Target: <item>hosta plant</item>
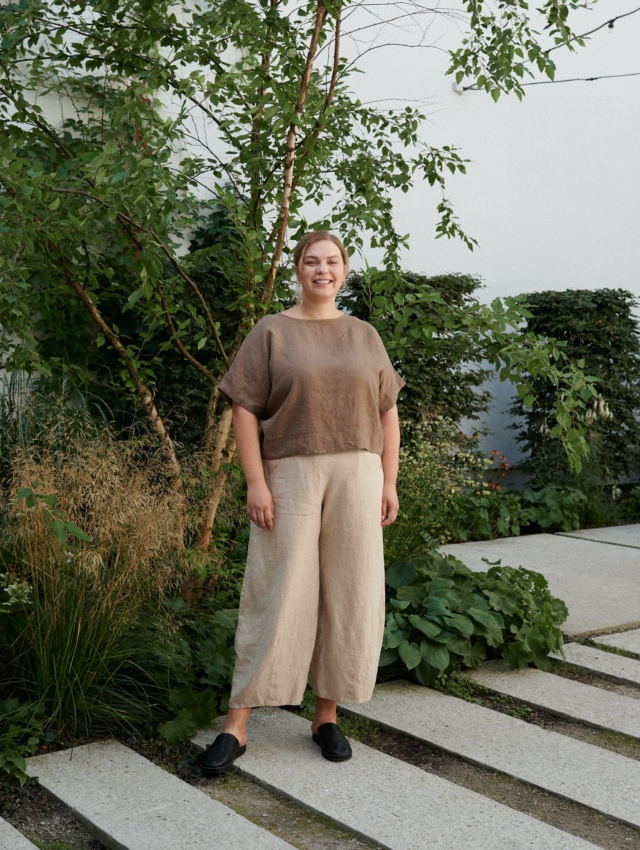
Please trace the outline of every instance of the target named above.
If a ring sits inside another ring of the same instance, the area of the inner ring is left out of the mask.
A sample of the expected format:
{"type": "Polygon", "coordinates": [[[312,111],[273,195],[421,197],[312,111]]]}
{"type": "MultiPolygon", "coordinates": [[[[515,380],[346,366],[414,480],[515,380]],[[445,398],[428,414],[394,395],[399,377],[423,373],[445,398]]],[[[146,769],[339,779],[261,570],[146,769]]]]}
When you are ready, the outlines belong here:
{"type": "Polygon", "coordinates": [[[427,685],[464,667],[473,668],[489,657],[502,657],[511,668],[522,668],[531,663],[543,669],[549,668],[548,653],[561,650],[563,642],[560,626],[569,614],[565,604],[550,594],[546,580],[542,575],[528,569],[491,564],[486,572],[473,572],[455,558],[432,551],[428,556],[410,561],[397,561],[388,568],[386,580],[390,591],[380,664],[384,678],[408,673],[420,683],[427,685]]]}

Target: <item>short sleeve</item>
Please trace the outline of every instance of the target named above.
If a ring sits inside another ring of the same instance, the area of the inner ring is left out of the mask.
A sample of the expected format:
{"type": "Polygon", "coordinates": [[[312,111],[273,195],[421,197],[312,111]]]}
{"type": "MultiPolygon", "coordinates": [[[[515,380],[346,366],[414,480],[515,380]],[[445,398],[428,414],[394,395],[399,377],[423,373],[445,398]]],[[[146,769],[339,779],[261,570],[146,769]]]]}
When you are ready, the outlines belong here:
{"type": "Polygon", "coordinates": [[[378,335],[379,342],[382,352],[383,365],[380,371],[379,386],[379,412],[383,413],[392,408],[395,404],[399,393],[406,383],[395,370],[385,349],[382,341],[378,335]]]}
{"type": "Polygon", "coordinates": [[[258,417],[266,407],[271,392],[270,367],[270,337],[267,326],[260,320],[247,335],[229,369],[218,384],[219,391],[227,400],[235,402],[258,417]]]}

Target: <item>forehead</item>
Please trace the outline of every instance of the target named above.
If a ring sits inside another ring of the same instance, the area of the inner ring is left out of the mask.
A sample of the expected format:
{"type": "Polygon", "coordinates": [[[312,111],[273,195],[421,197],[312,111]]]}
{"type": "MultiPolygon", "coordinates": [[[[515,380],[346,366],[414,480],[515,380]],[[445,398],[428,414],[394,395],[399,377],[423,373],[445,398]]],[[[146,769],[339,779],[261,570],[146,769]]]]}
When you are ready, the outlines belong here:
{"type": "Polygon", "coordinates": [[[341,253],[338,247],[332,242],[328,240],[319,240],[309,245],[303,256],[303,259],[315,259],[322,258],[324,259],[336,257],[342,259],[341,253]]]}

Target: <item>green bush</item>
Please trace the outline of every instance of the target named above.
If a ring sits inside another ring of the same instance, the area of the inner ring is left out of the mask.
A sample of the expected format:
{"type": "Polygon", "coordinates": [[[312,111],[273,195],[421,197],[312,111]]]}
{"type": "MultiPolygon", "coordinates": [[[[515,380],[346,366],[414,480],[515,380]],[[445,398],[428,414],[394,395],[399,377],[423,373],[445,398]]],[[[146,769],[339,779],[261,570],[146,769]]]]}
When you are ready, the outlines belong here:
{"type": "MultiPolygon", "coordinates": [[[[477,301],[476,293],[482,284],[478,278],[462,274],[449,274],[430,276],[404,271],[395,280],[392,305],[396,308],[390,324],[381,313],[384,309],[384,298],[377,294],[369,279],[360,273],[350,273],[346,287],[338,294],[338,304],[360,319],[371,322],[382,319],[377,326],[393,360],[397,339],[389,333],[390,325],[401,321],[401,312],[410,308],[412,314],[404,320],[407,331],[403,355],[400,359],[401,372],[407,383],[401,395],[403,414],[415,422],[440,414],[454,421],[476,416],[487,409],[490,394],[481,387],[488,373],[482,366],[484,355],[469,325],[477,301]]],[[[478,316],[476,322],[479,328],[483,323],[478,316]]],[[[389,285],[385,282],[385,293],[389,285]]]]}
{"type": "Polygon", "coordinates": [[[456,559],[433,551],[427,557],[393,563],[387,571],[386,581],[390,590],[382,653],[380,658],[381,676],[409,675],[425,686],[464,667],[475,668],[488,657],[503,657],[512,668],[522,668],[531,662],[543,669],[549,669],[548,653],[561,650],[564,641],[560,627],[568,615],[566,604],[550,595],[545,577],[533,571],[494,564],[485,572],[473,572],[456,559]]]}
{"type": "Polygon", "coordinates": [[[409,551],[414,557],[424,554],[435,546],[449,542],[454,538],[452,522],[457,513],[461,498],[468,494],[481,494],[489,491],[484,475],[493,462],[478,449],[477,438],[464,435],[452,421],[441,416],[434,416],[418,424],[404,419],[401,424],[402,442],[400,453],[400,473],[397,485],[400,511],[396,522],[384,530],[385,553],[388,562],[395,561],[409,551]]]}
{"type": "Polygon", "coordinates": [[[43,709],[41,703],[21,703],[16,697],[0,700],[0,779],[2,775],[17,778],[20,784],[24,785],[27,779],[25,758],[35,754],[42,742],[52,742],[54,736],[44,728],[43,709]]]}
{"type": "Polygon", "coordinates": [[[169,690],[167,704],[174,716],[159,726],[158,731],[170,743],[187,740],[199,727],[207,725],[218,715],[226,713],[233,669],[235,661],[234,639],[237,622],[237,609],[219,610],[215,599],[206,600],[195,606],[190,606],[180,597],[165,601],[165,606],[172,612],[179,627],[179,639],[176,656],[170,666],[169,690]]]}
{"type": "Polygon", "coordinates": [[[581,527],[583,513],[588,501],[584,493],[576,488],[549,485],[538,490],[527,490],[521,493],[490,485],[484,490],[468,491],[460,494],[456,506],[456,511],[449,521],[450,537],[456,541],[480,540],[520,535],[522,531],[571,531],[581,527]]]}
{"type": "Polygon", "coordinates": [[[580,487],[591,496],[591,484],[587,479],[597,479],[600,487],[611,487],[621,475],[640,474],[640,381],[640,329],[634,315],[638,300],[630,293],[621,289],[539,291],[526,296],[530,314],[525,330],[556,339],[564,345],[563,352],[574,362],[583,364],[584,372],[598,379],[597,388],[600,396],[591,400],[586,415],[590,456],[582,476],[571,476],[566,456],[557,440],[549,439],[552,429],[552,408],[556,387],[539,377],[534,380],[535,402],[531,409],[519,398],[512,407],[512,412],[525,422],[518,432],[518,438],[528,456],[522,467],[532,472],[537,485],[562,482],[580,487]]]}
{"type": "Polygon", "coordinates": [[[497,484],[508,468],[505,457],[495,450],[489,457],[479,450],[477,435],[467,436],[451,421],[441,416],[435,416],[417,424],[406,420],[401,423],[402,440],[398,486],[400,511],[396,522],[384,530],[386,560],[389,564],[409,552],[414,557],[425,555],[433,548],[446,543],[520,535],[523,530],[569,531],[580,527],[588,499],[579,489],[549,485],[536,491],[512,492],[497,484]]]}

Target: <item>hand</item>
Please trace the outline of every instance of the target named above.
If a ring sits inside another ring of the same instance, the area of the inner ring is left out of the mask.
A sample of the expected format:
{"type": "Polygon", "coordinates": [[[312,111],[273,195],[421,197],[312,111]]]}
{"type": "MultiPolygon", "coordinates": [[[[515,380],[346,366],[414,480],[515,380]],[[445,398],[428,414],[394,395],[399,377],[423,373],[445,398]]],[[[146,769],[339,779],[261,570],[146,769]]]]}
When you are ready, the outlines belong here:
{"type": "Polygon", "coordinates": [[[399,503],[395,484],[385,482],[383,486],[381,516],[381,526],[387,526],[393,523],[396,519],[399,509],[399,503]]]}
{"type": "Polygon", "coordinates": [[[270,530],[274,528],[275,512],[275,504],[271,493],[265,481],[257,484],[249,485],[247,496],[247,512],[250,518],[258,527],[270,530]]]}

